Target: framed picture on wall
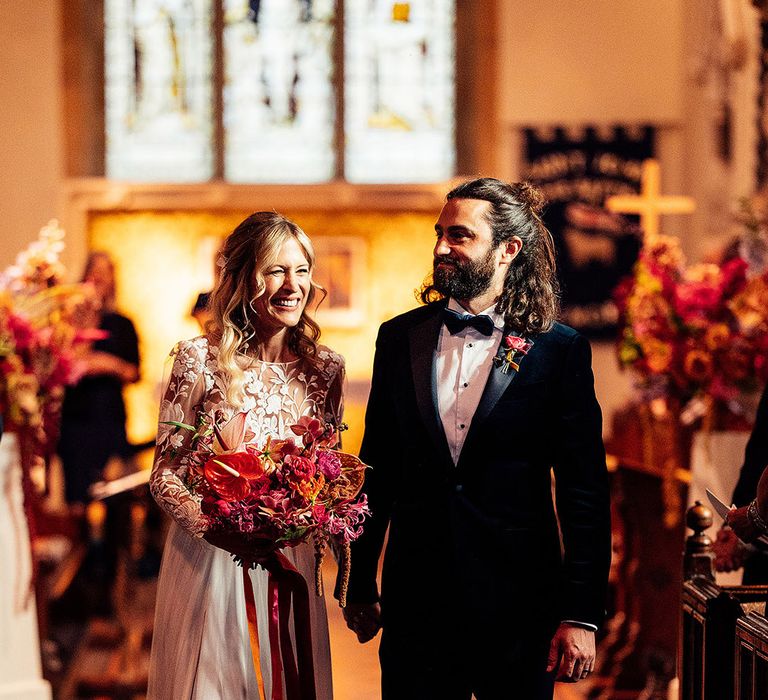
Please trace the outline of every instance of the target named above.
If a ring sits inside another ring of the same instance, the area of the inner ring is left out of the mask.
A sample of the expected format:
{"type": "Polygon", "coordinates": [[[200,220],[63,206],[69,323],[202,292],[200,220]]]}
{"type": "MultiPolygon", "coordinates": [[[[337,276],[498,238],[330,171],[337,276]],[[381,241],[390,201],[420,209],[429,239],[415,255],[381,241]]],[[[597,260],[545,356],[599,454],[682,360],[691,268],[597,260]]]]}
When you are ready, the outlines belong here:
{"type": "Polygon", "coordinates": [[[316,256],[316,262],[313,274],[314,281],[326,291],[326,295],[315,312],[315,318],[322,327],[352,328],[361,325],[365,317],[365,290],[366,242],[363,238],[355,236],[321,236],[312,238],[316,256]]]}

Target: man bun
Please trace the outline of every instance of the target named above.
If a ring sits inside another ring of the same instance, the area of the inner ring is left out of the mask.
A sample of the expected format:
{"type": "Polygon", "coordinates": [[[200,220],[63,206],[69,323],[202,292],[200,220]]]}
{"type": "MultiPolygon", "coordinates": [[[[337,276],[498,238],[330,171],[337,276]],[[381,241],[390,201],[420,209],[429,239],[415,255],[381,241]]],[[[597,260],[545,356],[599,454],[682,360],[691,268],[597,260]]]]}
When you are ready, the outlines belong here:
{"type": "Polygon", "coordinates": [[[532,184],[528,182],[520,182],[515,184],[515,194],[520,203],[528,208],[534,214],[541,215],[546,203],[546,200],[542,192],[532,184]]]}

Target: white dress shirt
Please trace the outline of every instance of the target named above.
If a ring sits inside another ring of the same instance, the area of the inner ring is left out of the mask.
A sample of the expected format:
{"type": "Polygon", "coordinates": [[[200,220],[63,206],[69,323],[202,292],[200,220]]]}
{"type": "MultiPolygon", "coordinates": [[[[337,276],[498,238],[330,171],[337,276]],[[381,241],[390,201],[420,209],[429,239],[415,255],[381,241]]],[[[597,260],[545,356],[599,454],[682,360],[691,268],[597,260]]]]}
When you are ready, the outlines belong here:
{"type": "MultiPolygon", "coordinates": [[[[453,336],[443,324],[439,336],[436,363],[438,409],[454,464],[458,462],[466,436],[493,366],[493,359],[499,348],[503,334],[504,317],[496,312],[495,305],[480,313],[490,316],[494,324],[492,336],[485,336],[470,325],[453,336]]],[[[470,313],[453,299],[449,299],[448,309],[464,314],[470,313]]]]}

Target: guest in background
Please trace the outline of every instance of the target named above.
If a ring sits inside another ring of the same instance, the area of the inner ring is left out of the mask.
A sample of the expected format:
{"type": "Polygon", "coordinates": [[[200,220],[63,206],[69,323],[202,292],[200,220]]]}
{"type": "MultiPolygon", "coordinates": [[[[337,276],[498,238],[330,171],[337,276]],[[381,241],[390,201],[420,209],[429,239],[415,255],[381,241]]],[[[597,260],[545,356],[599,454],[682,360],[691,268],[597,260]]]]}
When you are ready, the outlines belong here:
{"type": "Polygon", "coordinates": [[[110,257],[105,252],[94,252],[88,258],[82,281],[90,285],[93,293],[82,312],[81,325],[85,328],[99,329],[104,332],[104,337],[95,341],[79,360],[81,364],[82,377],[76,385],[67,389],[63,403],[61,431],[58,449],[64,471],[66,500],[71,504],[84,504],[90,500],[88,493],[91,484],[101,479],[104,467],[112,456],[127,457],[131,454],[125,429],[126,414],[122,391],[124,385],[139,380],[139,352],[137,335],[132,321],[115,311],[115,270],[110,257]]]}
{"type": "MultiPolygon", "coordinates": [[[[741,468],[737,484],[732,495],[732,502],[738,507],[718,533],[714,546],[716,557],[715,564],[717,571],[731,571],[744,567],[743,584],[748,585],[768,583],[768,553],[744,545],[739,538],[747,542],[751,541],[753,533],[750,525],[751,521],[748,512],[751,503],[755,504],[752,508],[756,508],[760,492],[758,486],[768,466],[768,387],[766,387],[761,397],[752,431],[745,450],[744,462],[741,468]],[[733,517],[734,528],[729,527],[733,517]]],[[[763,502],[763,510],[758,512],[765,513],[766,504],[763,502]]],[[[766,478],[765,490],[768,491],[768,478],[766,478]]]]}

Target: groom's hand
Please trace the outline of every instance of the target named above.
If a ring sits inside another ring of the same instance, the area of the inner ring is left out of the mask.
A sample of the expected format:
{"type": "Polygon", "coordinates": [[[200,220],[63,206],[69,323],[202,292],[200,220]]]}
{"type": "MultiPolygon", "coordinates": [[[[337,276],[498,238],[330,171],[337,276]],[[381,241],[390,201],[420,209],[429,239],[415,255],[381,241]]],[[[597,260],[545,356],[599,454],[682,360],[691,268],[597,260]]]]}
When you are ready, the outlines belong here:
{"type": "Polygon", "coordinates": [[[595,635],[593,631],[565,623],[561,623],[551,641],[548,659],[547,673],[557,669],[556,681],[576,682],[587,677],[593,671],[595,660],[595,635]]]}
{"type": "Polygon", "coordinates": [[[381,611],[379,603],[369,604],[362,604],[348,603],[343,610],[344,618],[349,629],[355,632],[360,643],[366,643],[375,637],[381,627],[381,611]]]}

